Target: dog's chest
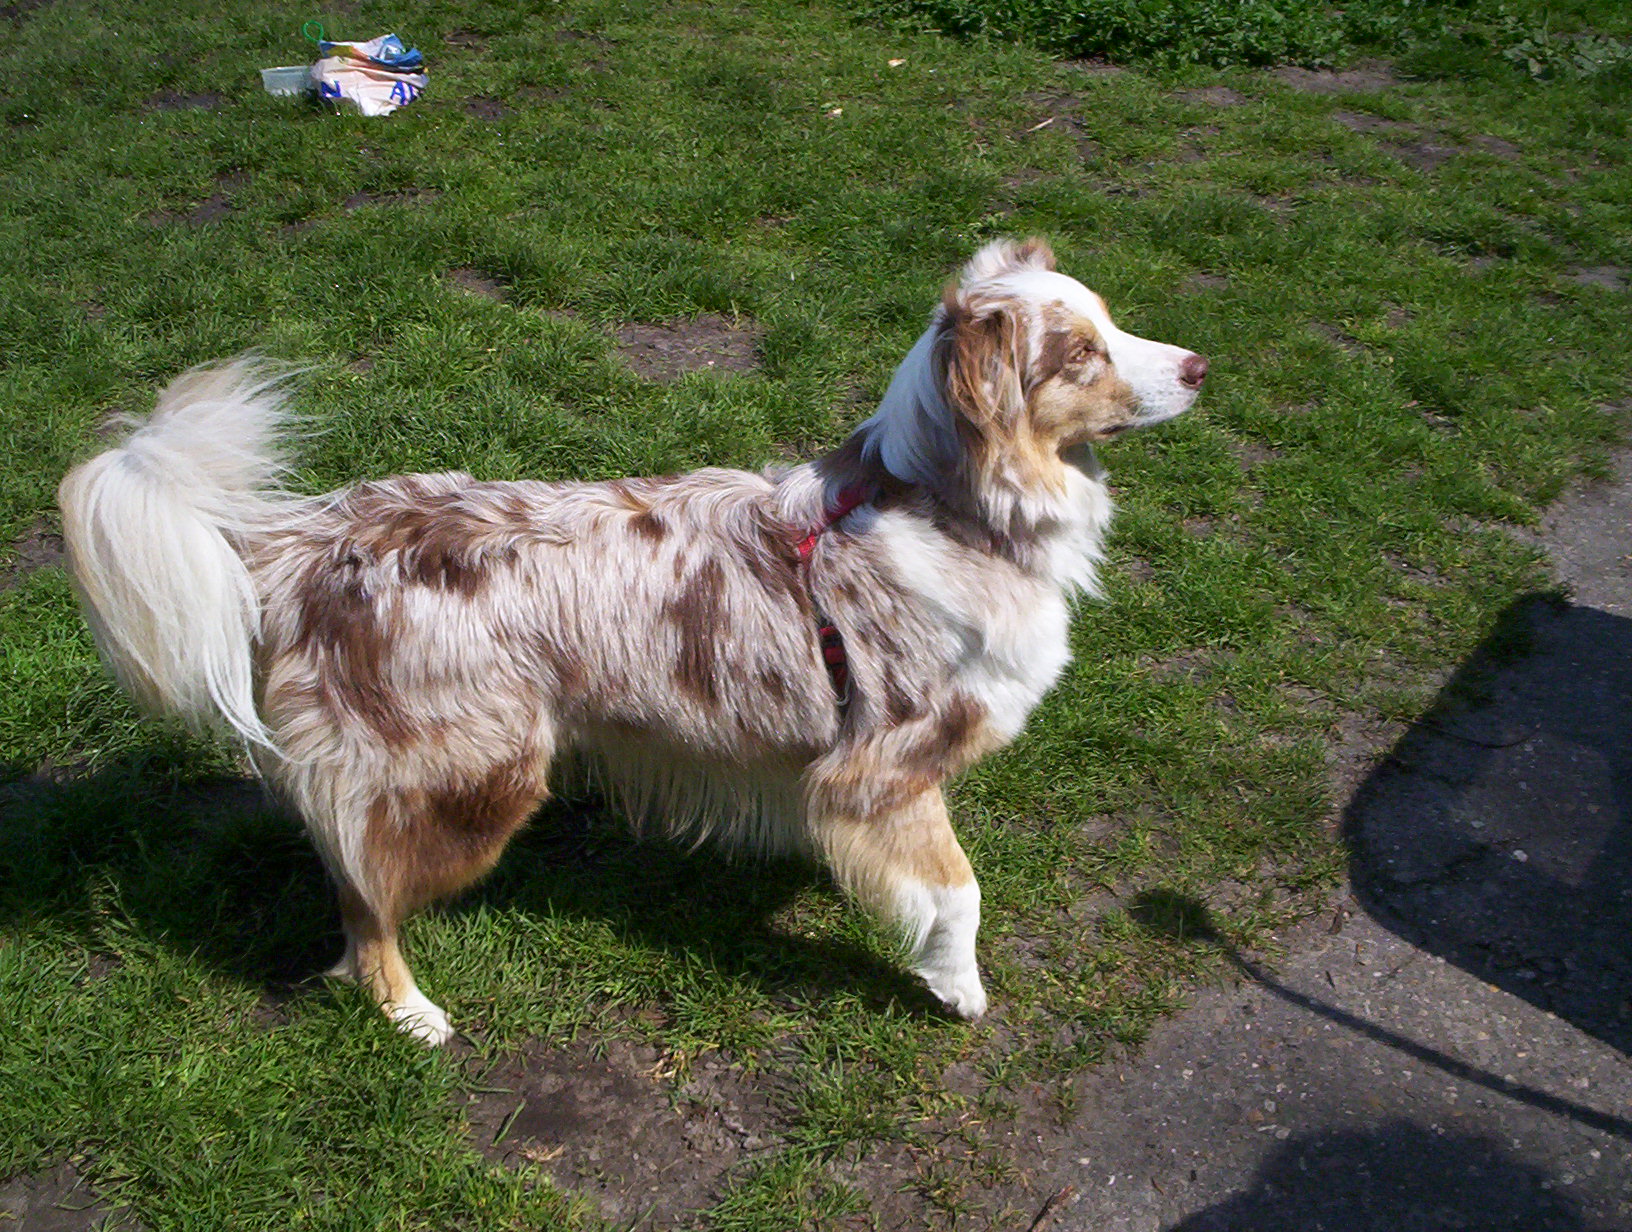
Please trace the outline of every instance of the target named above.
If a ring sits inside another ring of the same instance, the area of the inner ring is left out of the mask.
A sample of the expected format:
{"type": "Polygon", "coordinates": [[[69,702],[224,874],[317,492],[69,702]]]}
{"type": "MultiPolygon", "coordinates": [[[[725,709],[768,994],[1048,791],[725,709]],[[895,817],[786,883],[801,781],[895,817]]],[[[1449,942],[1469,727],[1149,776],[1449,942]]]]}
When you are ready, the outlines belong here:
{"type": "Polygon", "coordinates": [[[879,520],[877,532],[892,565],[895,581],[907,605],[925,625],[925,642],[936,646],[942,683],[981,702],[993,726],[1008,739],[1018,734],[1030,712],[1055,681],[1069,657],[1068,638],[1069,612],[1064,592],[1056,581],[1029,575],[1008,563],[956,546],[922,525],[886,517],[879,520]]]}
{"type": "Polygon", "coordinates": [[[999,605],[1005,609],[984,614],[977,612],[967,652],[957,663],[954,674],[957,685],[983,703],[994,727],[1010,739],[1019,733],[1032,710],[1053,685],[1069,659],[1069,612],[1064,598],[1058,589],[1027,585],[1012,595],[1013,602],[999,605]]]}

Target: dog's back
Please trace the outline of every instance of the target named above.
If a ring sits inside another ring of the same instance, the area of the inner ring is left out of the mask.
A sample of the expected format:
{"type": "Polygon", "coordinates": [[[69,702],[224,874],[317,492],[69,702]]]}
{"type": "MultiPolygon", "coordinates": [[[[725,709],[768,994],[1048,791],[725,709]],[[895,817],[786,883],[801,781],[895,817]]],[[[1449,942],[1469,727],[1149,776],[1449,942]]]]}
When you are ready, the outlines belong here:
{"type": "Polygon", "coordinates": [[[463,474],[403,476],[359,485],[331,499],[321,511],[263,537],[250,555],[265,611],[260,651],[266,711],[275,736],[315,700],[336,728],[385,746],[432,746],[500,714],[547,722],[556,747],[576,747],[608,733],[670,742],[698,756],[735,764],[813,753],[836,737],[835,709],[811,631],[813,618],[787,529],[770,519],[770,483],[748,473],[714,470],[668,479],[598,483],[478,482],[463,474]]]}

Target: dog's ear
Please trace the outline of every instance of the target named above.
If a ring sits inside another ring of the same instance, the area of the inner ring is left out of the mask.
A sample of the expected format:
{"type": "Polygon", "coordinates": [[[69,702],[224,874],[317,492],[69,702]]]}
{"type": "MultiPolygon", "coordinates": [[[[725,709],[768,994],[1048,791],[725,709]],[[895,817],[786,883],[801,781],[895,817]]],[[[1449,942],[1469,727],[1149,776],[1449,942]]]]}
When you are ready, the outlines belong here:
{"type": "Polygon", "coordinates": [[[1023,304],[1008,295],[969,290],[955,285],[948,287],[942,306],[942,358],[943,388],[966,463],[977,478],[984,500],[1001,491],[1013,496],[1057,490],[1064,478],[1057,456],[1037,438],[1027,407],[1027,356],[1031,328],[1023,304]]]}
{"type": "Polygon", "coordinates": [[[1010,434],[1024,406],[1022,346],[1024,327],[1009,297],[970,291],[954,282],[945,289],[942,308],[944,387],[947,401],[963,423],[985,436],[1010,434]]]}
{"type": "Polygon", "coordinates": [[[1052,271],[1056,268],[1054,255],[1046,240],[1033,236],[1022,243],[1008,238],[992,241],[979,250],[963,268],[961,280],[963,286],[970,287],[991,279],[1027,268],[1052,271]]]}

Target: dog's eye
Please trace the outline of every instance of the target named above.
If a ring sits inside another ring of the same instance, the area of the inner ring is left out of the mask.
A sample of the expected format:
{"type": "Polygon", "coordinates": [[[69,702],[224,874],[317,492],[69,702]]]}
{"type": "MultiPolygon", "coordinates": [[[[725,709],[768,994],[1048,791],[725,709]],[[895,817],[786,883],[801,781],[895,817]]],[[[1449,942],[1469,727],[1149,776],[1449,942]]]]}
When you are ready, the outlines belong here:
{"type": "Polygon", "coordinates": [[[1084,338],[1074,343],[1069,353],[1067,362],[1074,365],[1084,364],[1098,357],[1101,353],[1099,349],[1095,343],[1084,338]]]}

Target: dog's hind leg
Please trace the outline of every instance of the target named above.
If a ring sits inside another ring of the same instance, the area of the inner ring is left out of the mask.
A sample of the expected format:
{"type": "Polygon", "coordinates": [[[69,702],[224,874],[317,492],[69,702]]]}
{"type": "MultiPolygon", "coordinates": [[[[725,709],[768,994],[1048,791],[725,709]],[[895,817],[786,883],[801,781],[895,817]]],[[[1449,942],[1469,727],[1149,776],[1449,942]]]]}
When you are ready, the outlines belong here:
{"type": "Polygon", "coordinates": [[[980,891],[972,869],[952,829],[941,791],[936,787],[891,791],[874,784],[864,809],[845,799],[853,793],[824,791],[813,793],[810,818],[814,837],[840,884],[863,904],[902,928],[911,948],[913,969],[948,1008],[968,1020],[980,1017],[988,1007],[975,956],[980,914],[980,891]]]}
{"type": "Polygon", "coordinates": [[[368,807],[353,841],[339,844],[337,880],[346,940],[346,954],[330,974],[364,985],[398,1027],[432,1045],[444,1044],[454,1033],[445,1013],[420,991],[400,951],[397,935],[401,921],[413,911],[467,887],[493,868],[510,838],[545,797],[543,759],[515,759],[459,781],[430,788],[397,789],[377,796],[368,807]]]}
{"type": "Polygon", "coordinates": [[[363,985],[398,1027],[433,1047],[447,1042],[455,1033],[444,1011],[420,991],[400,951],[397,932],[398,922],[379,912],[360,892],[347,883],[338,887],[346,941],[346,954],[329,975],[363,985]]]}

